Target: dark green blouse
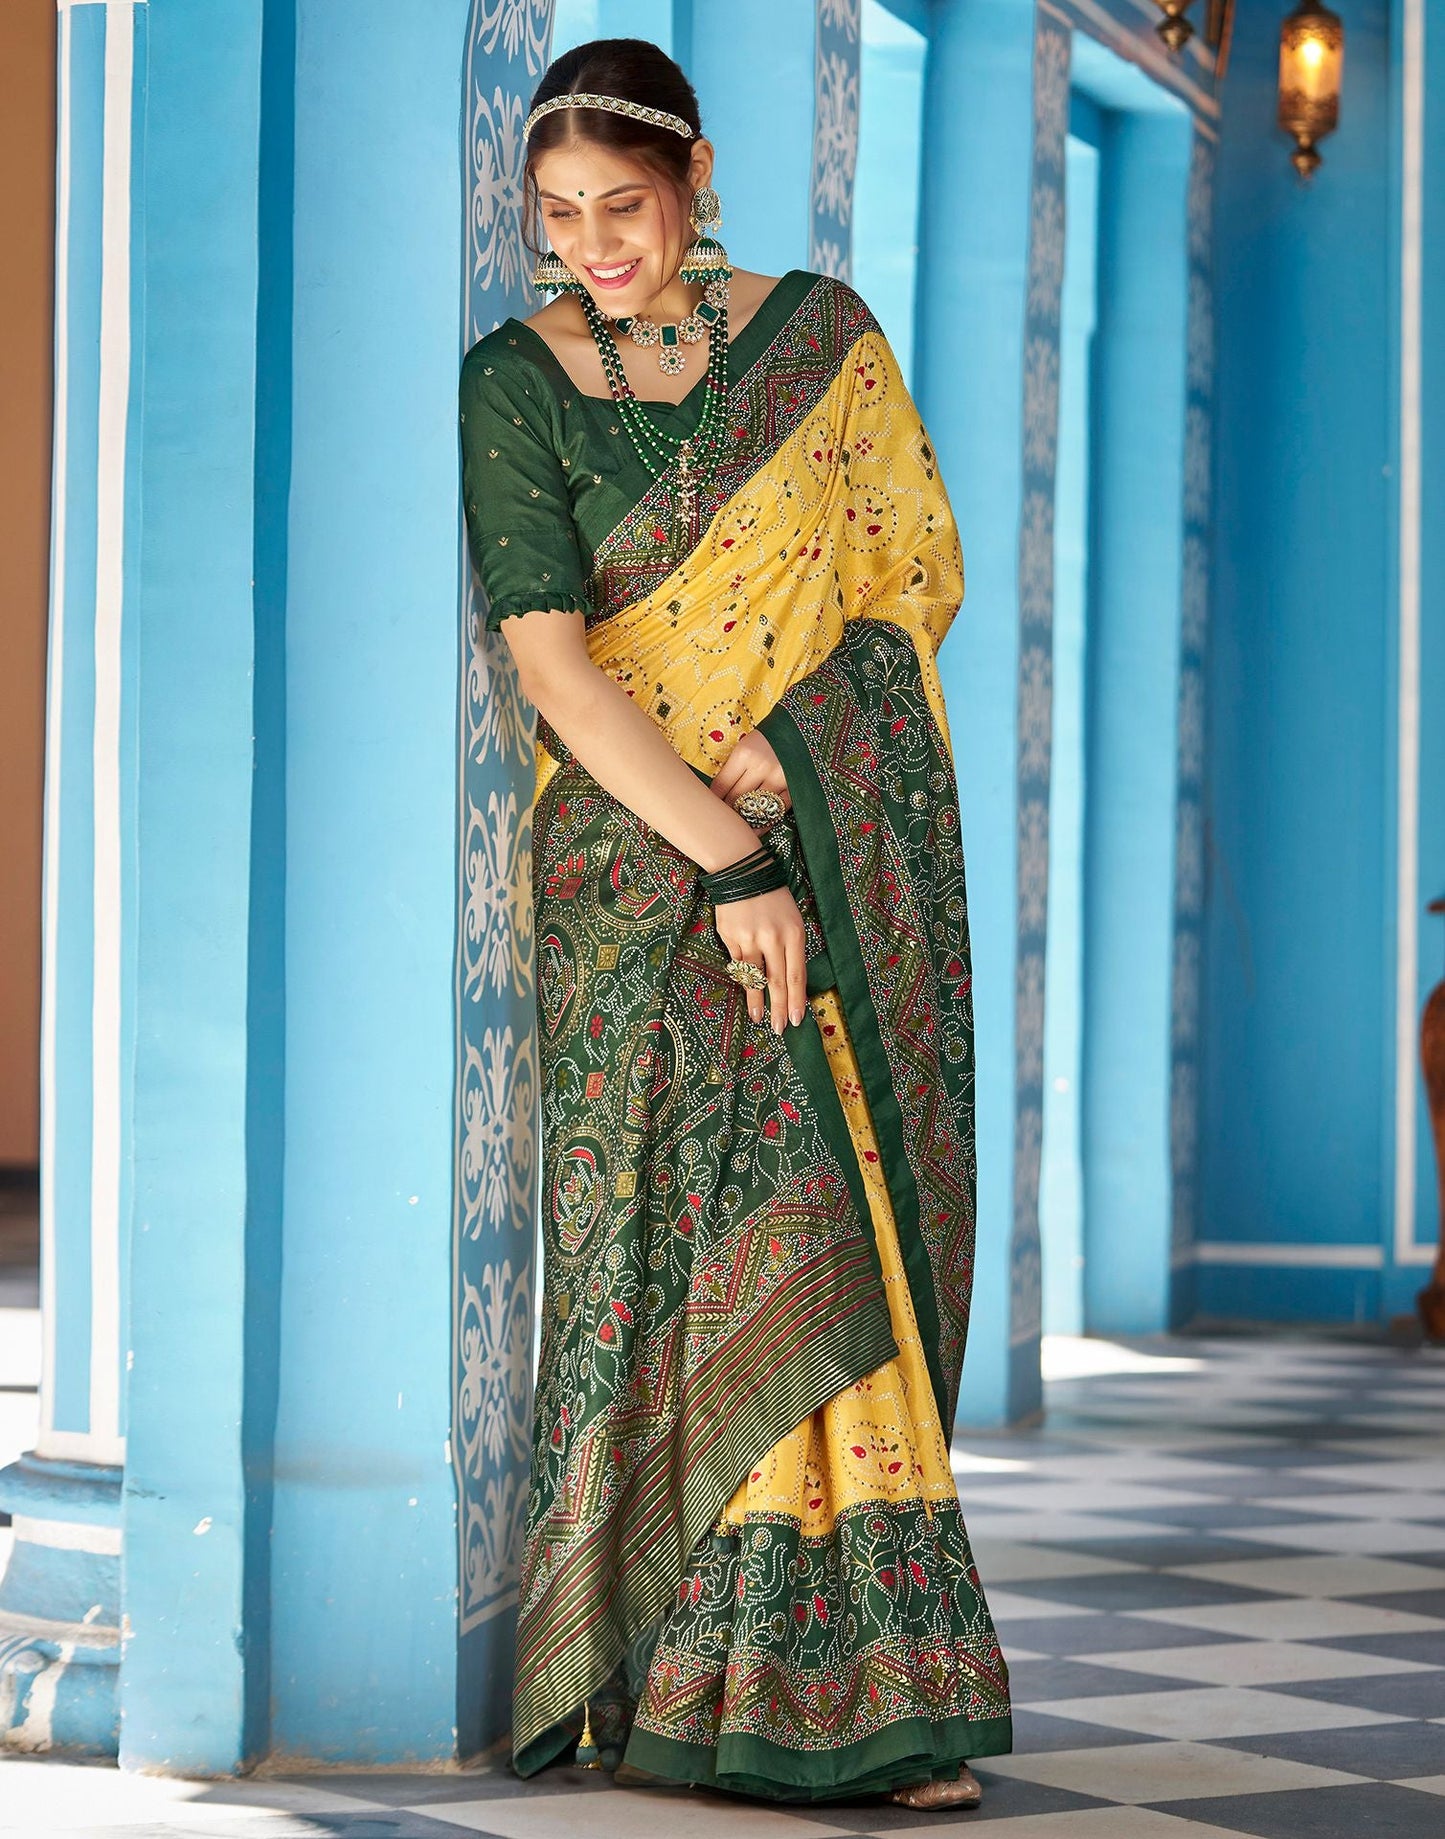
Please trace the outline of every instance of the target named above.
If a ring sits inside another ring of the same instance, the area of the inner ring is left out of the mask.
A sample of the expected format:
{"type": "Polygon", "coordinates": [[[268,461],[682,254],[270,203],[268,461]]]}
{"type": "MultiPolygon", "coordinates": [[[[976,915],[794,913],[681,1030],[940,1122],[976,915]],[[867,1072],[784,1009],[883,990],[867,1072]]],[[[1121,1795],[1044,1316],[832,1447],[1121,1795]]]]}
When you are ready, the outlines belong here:
{"type": "MultiPolygon", "coordinates": [[[[465,513],[470,553],[487,600],[486,626],[495,631],[503,618],[535,609],[595,613],[590,584],[596,550],[648,491],[652,482],[611,399],[582,393],[541,336],[524,322],[511,317],[473,344],[463,360],[459,385],[459,416],[465,513]]],[[[760,357],[817,276],[795,268],[782,277],[730,345],[730,374],[735,381],[760,357]]],[[[702,416],[705,372],[680,403],[647,400],[647,411],[669,434],[689,434],[702,416]]]]}

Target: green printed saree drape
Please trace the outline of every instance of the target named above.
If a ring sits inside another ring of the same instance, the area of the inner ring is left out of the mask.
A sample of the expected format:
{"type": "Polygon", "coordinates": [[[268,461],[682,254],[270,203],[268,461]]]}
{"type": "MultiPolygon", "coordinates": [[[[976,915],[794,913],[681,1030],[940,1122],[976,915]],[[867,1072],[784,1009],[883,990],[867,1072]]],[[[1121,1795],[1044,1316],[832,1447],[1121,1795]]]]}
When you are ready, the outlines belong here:
{"type": "MultiPolygon", "coordinates": [[[[1006,1668],[970,1549],[948,1452],[966,1337],[973,1260],[975,1171],[970,963],[957,789],[935,655],[964,592],[959,542],[931,446],[877,323],[846,284],[792,270],[734,340],[729,452],[676,549],[665,493],[641,467],[609,401],[581,394],[536,332],[511,319],[470,349],[460,383],[467,530],[492,626],[537,607],[583,612],[590,656],[645,707],[692,769],[709,780],[742,733],[758,727],[783,763],[793,807],[766,835],[786,861],[808,934],[808,1012],[781,1035],[750,1021],[691,859],[602,788],[540,716],[533,832],[543,1150],[544,1313],[514,1695],[514,1761],[523,1775],[571,1754],[587,1717],[607,1763],[796,1801],[849,1795],[940,1775],[1012,1743],[1006,1668]]],[[[685,432],[701,413],[701,388],[652,414],[685,432]]]]}

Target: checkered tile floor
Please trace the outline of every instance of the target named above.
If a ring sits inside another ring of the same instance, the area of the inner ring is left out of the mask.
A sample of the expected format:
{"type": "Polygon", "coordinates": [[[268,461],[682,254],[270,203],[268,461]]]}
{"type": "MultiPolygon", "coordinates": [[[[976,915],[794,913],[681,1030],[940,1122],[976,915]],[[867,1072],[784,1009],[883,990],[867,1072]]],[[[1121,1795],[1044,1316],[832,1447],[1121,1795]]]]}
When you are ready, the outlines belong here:
{"type": "Polygon", "coordinates": [[[804,1839],[987,1826],[1002,1839],[1285,1839],[1367,1835],[1428,1839],[1445,1836],[1445,1350],[1405,1351],[1351,1341],[1172,1338],[1128,1343],[1050,1342],[1047,1421],[1037,1431],[966,1439],[954,1456],[980,1567],[1012,1667],[1016,1752],[978,1765],[985,1803],[976,1813],[920,1814],[876,1801],[793,1812],[691,1791],[627,1791],[590,1772],[557,1769],[526,1785],[506,1774],[308,1776],[216,1784],[152,1781],[41,1760],[0,1762],[0,1834],[244,1835],[244,1839],[457,1839],[461,1833],[511,1839],[804,1839]]]}

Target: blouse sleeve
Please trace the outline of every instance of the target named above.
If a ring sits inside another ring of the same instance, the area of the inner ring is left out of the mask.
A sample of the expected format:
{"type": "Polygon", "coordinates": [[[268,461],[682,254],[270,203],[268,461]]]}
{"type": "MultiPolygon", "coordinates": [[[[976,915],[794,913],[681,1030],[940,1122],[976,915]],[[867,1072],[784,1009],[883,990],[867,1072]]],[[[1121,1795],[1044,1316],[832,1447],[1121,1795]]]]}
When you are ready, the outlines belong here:
{"type": "Polygon", "coordinates": [[[589,612],[579,545],[562,464],[553,443],[538,383],[484,339],[470,349],[463,362],[459,385],[459,424],[465,516],[470,554],[487,600],[486,627],[495,632],[503,618],[535,609],[589,612]]]}

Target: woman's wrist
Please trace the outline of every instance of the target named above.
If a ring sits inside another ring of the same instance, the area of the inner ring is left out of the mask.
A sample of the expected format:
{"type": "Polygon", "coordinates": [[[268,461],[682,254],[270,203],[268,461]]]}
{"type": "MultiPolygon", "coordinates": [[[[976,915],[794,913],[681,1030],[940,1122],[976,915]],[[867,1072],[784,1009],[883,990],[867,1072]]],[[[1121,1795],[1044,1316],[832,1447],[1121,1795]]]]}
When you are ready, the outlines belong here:
{"type": "Polygon", "coordinates": [[[749,898],[787,886],[789,877],[784,863],[767,842],[759,842],[751,853],[735,863],[715,872],[702,870],[699,877],[702,890],[715,904],[749,898]]]}
{"type": "Polygon", "coordinates": [[[709,852],[696,858],[702,871],[712,873],[728,866],[750,854],[757,848],[760,839],[756,829],[721,800],[717,800],[721,809],[736,818],[737,829],[730,823],[723,827],[724,833],[709,852]]]}

